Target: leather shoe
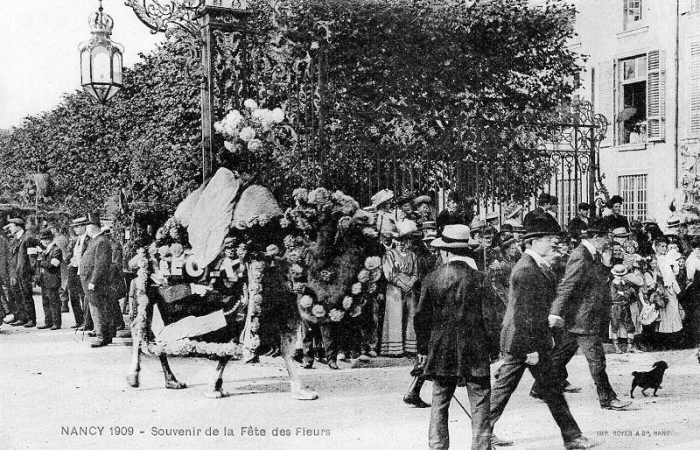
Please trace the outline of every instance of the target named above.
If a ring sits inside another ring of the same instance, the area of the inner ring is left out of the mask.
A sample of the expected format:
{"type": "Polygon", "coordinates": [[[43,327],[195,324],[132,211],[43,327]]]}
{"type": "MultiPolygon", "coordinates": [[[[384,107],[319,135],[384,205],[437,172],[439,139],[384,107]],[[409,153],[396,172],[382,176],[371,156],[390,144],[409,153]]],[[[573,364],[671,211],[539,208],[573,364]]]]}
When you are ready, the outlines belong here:
{"type": "Polygon", "coordinates": [[[45,324],[47,323],[40,325],[37,326],[37,329],[47,329],[52,327],[52,325],[50,324],[45,324]]]}
{"type": "Polygon", "coordinates": [[[96,337],[96,333],[93,331],[88,331],[87,333],[89,337],[96,337]]]}
{"type": "Polygon", "coordinates": [[[608,404],[600,407],[604,408],[602,409],[615,410],[623,410],[627,408],[631,405],[631,401],[623,402],[618,399],[614,399],[608,404]]]}
{"type": "Polygon", "coordinates": [[[338,370],[339,368],[336,361],[329,361],[328,364],[329,368],[334,370],[338,370]]]}
{"type": "Polygon", "coordinates": [[[95,339],[97,340],[93,340],[90,345],[93,348],[102,347],[108,345],[108,341],[103,339],[95,339]]]}
{"type": "Polygon", "coordinates": [[[60,329],[60,326],[56,325],[52,325],[50,328],[50,330],[56,330],[60,329]]]}
{"type": "Polygon", "coordinates": [[[565,449],[588,449],[593,447],[597,445],[596,443],[591,441],[583,436],[579,436],[579,437],[571,441],[565,443],[565,449]]]}
{"type": "Polygon", "coordinates": [[[530,391],[529,395],[533,398],[542,401],[544,401],[545,400],[541,397],[539,393],[534,391],[530,391]]]}
{"type": "Polygon", "coordinates": [[[10,323],[11,326],[22,326],[26,324],[27,322],[23,320],[17,320],[15,321],[10,323]]]}
{"type": "Polygon", "coordinates": [[[36,323],[34,321],[30,321],[22,325],[26,328],[36,327],[36,323]]]}
{"type": "Polygon", "coordinates": [[[416,406],[414,407],[421,408],[427,408],[431,406],[431,405],[425,402],[421,399],[419,395],[413,394],[406,394],[403,398],[403,402],[409,405],[416,406]]]}
{"type": "Polygon", "coordinates": [[[507,446],[511,446],[513,445],[513,441],[502,439],[492,433],[491,438],[491,445],[494,446],[499,446],[503,447],[507,446]]]}

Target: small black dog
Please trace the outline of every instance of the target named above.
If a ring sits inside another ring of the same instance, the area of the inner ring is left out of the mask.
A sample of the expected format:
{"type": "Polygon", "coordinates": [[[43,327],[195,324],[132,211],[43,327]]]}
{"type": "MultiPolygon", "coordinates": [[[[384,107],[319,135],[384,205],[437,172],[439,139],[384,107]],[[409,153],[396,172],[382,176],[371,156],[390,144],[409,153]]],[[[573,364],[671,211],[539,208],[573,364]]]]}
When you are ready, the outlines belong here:
{"type": "Polygon", "coordinates": [[[646,372],[632,372],[633,377],[632,386],[630,392],[630,397],[634,399],[633,392],[638,385],[642,390],[642,394],[646,396],[644,390],[653,388],[654,390],[653,396],[656,396],[657,390],[660,388],[665,370],[668,369],[668,364],[664,361],[658,361],[653,364],[653,370],[646,372]]]}

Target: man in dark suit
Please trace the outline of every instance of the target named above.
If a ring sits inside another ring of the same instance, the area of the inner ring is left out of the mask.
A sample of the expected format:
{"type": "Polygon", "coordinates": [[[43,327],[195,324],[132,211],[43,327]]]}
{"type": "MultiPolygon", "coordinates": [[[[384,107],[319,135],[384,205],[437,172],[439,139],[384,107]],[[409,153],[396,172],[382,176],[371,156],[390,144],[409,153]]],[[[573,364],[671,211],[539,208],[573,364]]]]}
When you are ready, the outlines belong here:
{"type": "MultiPolygon", "coordinates": [[[[566,449],[585,449],[595,445],[584,437],[570,411],[561,389],[558,373],[552,369],[552,337],[548,324],[548,312],[556,293],[556,277],[548,260],[553,257],[559,238],[559,230],[543,217],[535,217],[529,222],[524,239],[526,250],[512,271],[508,303],[501,333],[501,350],[504,356],[504,362],[497,372],[491,398],[490,422],[493,427],[503,413],[510,397],[517,387],[526,368],[540,385],[540,393],[560,429],[566,449]]],[[[503,441],[494,435],[491,442],[495,445],[512,445],[510,441],[503,441]]]]}
{"type": "Polygon", "coordinates": [[[111,282],[111,273],[112,253],[111,244],[109,238],[102,234],[100,219],[95,215],[88,215],[87,232],[91,239],[80,261],[79,271],[82,285],[95,327],[96,339],[91,342],[91,347],[101,347],[111,343],[113,334],[111,328],[109,309],[109,293],[111,282]]]}
{"type": "Polygon", "coordinates": [[[471,406],[472,420],[472,449],[489,449],[491,437],[489,419],[490,377],[488,341],[482,304],[483,299],[491,294],[485,275],[477,270],[469,248],[470,227],[463,225],[446,225],[441,237],[430,244],[439,250],[444,264],[426,276],[422,284],[420,300],[414,318],[417,340],[419,364],[424,366],[424,376],[434,382],[429,435],[429,444],[432,449],[449,448],[448,412],[450,403],[458,383],[465,382],[471,406]]]}
{"type": "MultiPolygon", "coordinates": [[[[438,215],[436,221],[438,232],[440,233],[446,225],[461,224],[467,225],[471,223],[472,219],[471,210],[467,211],[463,210],[461,205],[462,201],[462,197],[457,191],[452,191],[448,196],[446,207],[438,215]]],[[[472,208],[471,204],[469,204],[469,208],[472,208]]]]}
{"type": "Polygon", "coordinates": [[[24,228],[24,220],[17,218],[8,219],[8,228],[13,238],[10,244],[11,259],[10,272],[10,291],[16,304],[19,316],[18,320],[10,324],[14,326],[22,325],[27,328],[36,326],[36,312],[33,298],[32,285],[32,279],[36,262],[38,241],[32,237],[28,236],[24,228]]]}
{"type": "Polygon", "coordinates": [[[609,231],[604,220],[592,221],[587,231],[588,236],[570,255],[563,278],[559,285],[557,297],[551,306],[549,320],[550,326],[563,327],[568,334],[558,343],[554,355],[555,365],[562,379],[566,379],[566,365],[580,347],[588,362],[590,371],[597,389],[600,406],[605,409],[619,410],[627,408],[631,403],[619,400],[609,381],[606,371],[606,361],[601,339],[601,334],[606,327],[611,303],[608,279],[610,271],[610,254],[603,258],[602,251],[607,247],[609,240],[609,231]]]}
{"type": "Polygon", "coordinates": [[[4,316],[4,322],[9,323],[15,321],[16,308],[14,302],[9,294],[10,278],[10,266],[11,254],[8,240],[3,233],[0,232],[0,301],[2,304],[2,310],[0,310],[0,316],[4,316]]]}
{"type": "Polygon", "coordinates": [[[582,233],[588,228],[589,217],[590,211],[590,204],[583,202],[578,205],[578,211],[577,216],[570,221],[568,225],[568,231],[571,237],[579,241],[582,233]]]}
{"type": "Polygon", "coordinates": [[[544,218],[548,223],[551,228],[558,227],[560,230],[560,226],[555,216],[558,205],[558,200],[556,197],[546,193],[541,193],[538,197],[538,207],[532,211],[528,212],[523,220],[523,226],[527,228],[530,223],[536,218],[544,218]]]}
{"type": "Polygon", "coordinates": [[[61,285],[61,273],[62,251],[54,241],[54,236],[51,230],[45,228],[40,235],[40,240],[44,249],[38,256],[38,264],[40,272],[40,283],[45,320],[43,325],[37,326],[38,329],[50,328],[52,330],[56,330],[61,328],[62,321],[61,314],[61,302],[59,293],[59,289],[61,285]]]}
{"type": "Polygon", "coordinates": [[[84,292],[78,272],[80,263],[80,259],[86,248],[89,241],[89,237],[85,231],[87,221],[87,217],[80,217],[75,219],[71,222],[71,226],[74,230],[75,236],[70,239],[64,255],[64,260],[67,265],[67,288],[71,305],[73,311],[75,322],[75,329],[84,326],[85,316],[89,313],[84,308],[84,292]]]}

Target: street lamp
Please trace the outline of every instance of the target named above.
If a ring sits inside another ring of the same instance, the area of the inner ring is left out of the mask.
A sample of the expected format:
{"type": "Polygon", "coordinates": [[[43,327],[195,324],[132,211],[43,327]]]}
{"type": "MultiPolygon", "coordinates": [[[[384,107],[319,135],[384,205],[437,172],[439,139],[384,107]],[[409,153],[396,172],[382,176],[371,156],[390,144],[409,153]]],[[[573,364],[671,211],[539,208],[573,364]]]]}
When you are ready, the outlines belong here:
{"type": "Polygon", "coordinates": [[[104,104],[116,94],[122,87],[122,59],[123,47],[110,39],[114,23],[112,18],[108,15],[103,13],[102,0],[99,0],[99,9],[89,17],[89,23],[93,37],[88,41],[83,43],[79,46],[81,66],[81,84],[85,92],[97,99],[100,103],[104,104]]]}

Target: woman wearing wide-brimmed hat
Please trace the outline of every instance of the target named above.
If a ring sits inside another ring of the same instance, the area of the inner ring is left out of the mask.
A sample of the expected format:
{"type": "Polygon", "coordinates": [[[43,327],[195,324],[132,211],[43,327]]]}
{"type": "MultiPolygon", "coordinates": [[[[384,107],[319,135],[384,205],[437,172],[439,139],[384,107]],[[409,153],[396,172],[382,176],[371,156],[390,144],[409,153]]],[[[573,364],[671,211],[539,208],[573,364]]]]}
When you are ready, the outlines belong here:
{"type": "Polygon", "coordinates": [[[414,221],[405,220],[397,223],[397,229],[394,248],[388,249],[384,256],[383,263],[383,272],[387,281],[385,310],[380,353],[385,356],[399,356],[416,353],[416,339],[413,327],[413,317],[415,310],[415,299],[413,287],[418,279],[418,262],[416,254],[408,248],[410,240],[420,233],[414,221]]]}

